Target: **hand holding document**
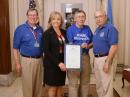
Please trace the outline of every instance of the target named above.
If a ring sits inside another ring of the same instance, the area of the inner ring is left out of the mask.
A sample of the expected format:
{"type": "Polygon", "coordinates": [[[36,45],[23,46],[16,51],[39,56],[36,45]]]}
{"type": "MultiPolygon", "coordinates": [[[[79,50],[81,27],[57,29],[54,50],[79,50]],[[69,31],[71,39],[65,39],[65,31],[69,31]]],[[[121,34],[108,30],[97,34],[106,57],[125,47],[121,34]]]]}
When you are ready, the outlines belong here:
{"type": "Polygon", "coordinates": [[[72,45],[69,44],[65,45],[65,60],[66,68],[71,69],[80,69],[81,61],[81,49],[80,45],[72,45]]]}
{"type": "Polygon", "coordinates": [[[82,43],[81,46],[83,48],[88,48],[88,43],[82,43]]]}

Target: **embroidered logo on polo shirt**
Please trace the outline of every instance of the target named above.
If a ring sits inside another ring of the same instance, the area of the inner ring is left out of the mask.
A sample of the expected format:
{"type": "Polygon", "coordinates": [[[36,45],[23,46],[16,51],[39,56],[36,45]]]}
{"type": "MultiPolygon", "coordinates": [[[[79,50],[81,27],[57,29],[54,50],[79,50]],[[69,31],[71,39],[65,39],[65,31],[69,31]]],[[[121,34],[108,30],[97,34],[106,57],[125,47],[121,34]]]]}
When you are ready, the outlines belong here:
{"type": "Polygon", "coordinates": [[[104,37],[104,32],[101,32],[100,35],[100,37],[104,37]]]}
{"type": "Polygon", "coordinates": [[[27,34],[26,34],[27,37],[31,35],[27,34]]]}
{"type": "Polygon", "coordinates": [[[42,33],[38,33],[41,35],[42,35],[42,33]]]}

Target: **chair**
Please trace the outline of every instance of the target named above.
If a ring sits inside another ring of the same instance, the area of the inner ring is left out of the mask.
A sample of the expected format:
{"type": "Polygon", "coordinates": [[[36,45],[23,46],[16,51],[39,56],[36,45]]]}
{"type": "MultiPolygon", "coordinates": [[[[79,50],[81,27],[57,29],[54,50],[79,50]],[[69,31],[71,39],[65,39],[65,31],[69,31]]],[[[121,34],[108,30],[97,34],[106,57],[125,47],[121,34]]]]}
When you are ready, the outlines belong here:
{"type": "Polygon", "coordinates": [[[123,70],[122,76],[122,80],[123,84],[122,88],[124,88],[125,85],[124,80],[124,79],[128,81],[130,84],[130,68],[127,68],[123,70]]]}

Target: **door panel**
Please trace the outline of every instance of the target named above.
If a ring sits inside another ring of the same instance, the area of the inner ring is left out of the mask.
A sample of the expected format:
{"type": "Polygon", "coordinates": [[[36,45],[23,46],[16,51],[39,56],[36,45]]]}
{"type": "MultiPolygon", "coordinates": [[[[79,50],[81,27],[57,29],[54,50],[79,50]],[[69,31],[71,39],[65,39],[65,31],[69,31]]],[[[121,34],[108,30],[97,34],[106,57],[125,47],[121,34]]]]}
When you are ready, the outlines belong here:
{"type": "Polygon", "coordinates": [[[1,11],[0,16],[0,74],[9,74],[7,73],[11,72],[11,58],[10,45],[10,41],[9,26],[9,7],[8,0],[1,0],[0,7],[0,13],[1,11]]]}

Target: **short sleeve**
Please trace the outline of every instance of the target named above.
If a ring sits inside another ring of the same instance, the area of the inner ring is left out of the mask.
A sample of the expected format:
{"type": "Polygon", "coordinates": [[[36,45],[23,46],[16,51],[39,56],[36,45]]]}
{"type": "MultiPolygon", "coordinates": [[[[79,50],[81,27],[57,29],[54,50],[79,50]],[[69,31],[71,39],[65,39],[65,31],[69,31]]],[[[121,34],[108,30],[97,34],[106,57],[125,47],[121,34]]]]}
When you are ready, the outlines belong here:
{"type": "Polygon", "coordinates": [[[71,43],[73,42],[73,31],[72,31],[70,26],[67,30],[67,38],[70,44],[71,43]]]}
{"type": "Polygon", "coordinates": [[[20,44],[22,37],[22,31],[20,27],[16,28],[16,29],[14,33],[13,44],[13,48],[18,49],[20,48],[20,44]]]}
{"type": "Polygon", "coordinates": [[[109,30],[108,36],[109,44],[112,45],[118,44],[118,32],[116,28],[114,27],[110,27],[109,30]]]}

